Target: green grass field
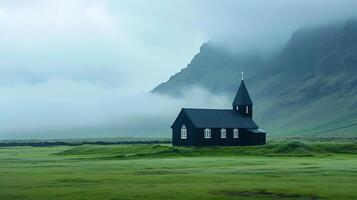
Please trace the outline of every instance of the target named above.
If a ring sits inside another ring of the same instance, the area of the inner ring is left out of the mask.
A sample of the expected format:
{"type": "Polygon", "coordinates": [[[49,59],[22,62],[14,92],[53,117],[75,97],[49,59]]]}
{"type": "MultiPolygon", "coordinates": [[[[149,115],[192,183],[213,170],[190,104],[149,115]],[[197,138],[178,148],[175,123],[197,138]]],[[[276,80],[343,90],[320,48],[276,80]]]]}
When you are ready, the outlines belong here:
{"type": "Polygon", "coordinates": [[[32,200],[65,199],[71,200],[78,199],[106,199],[110,200],[129,199],[174,199],[183,200],[187,199],[208,200],[212,199],[277,200],[303,200],[307,199],[316,200],[324,199],[337,200],[357,199],[357,143],[349,142],[334,142],[286,143],[278,142],[258,147],[223,147],[201,148],[173,148],[167,145],[110,145],[106,146],[92,145],[86,145],[75,147],[62,146],[58,147],[18,147],[0,148],[0,199],[28,199],[32,200]]]}

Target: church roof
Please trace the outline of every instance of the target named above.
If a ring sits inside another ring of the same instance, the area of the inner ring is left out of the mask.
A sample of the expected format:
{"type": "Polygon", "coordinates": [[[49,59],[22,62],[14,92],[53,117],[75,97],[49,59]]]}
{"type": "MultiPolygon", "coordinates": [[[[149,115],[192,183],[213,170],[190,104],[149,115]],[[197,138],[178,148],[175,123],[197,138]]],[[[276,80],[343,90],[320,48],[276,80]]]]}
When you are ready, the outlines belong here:
{"type": "Polygon", "coordinates": [[[259,129],[246,129],[249,131],[253,133],[267,133],[263,130],[259,129]]]}
{"type": "Polygon", "coordinates": [[[218,109],[201,109],[183,108],[182,110],[192,122],[196,128],[242,128],[257,129],[258,127],[254,121],[251,118],[242,116],[240,113],[234,110],[218,109]]]}
{"type": "Polygon", "coordinates": [[[253,103],[248,92],[244,82],[242,79],[240,86],[233,102],[233,106],[242,105],[253,105],[253,103]]]}

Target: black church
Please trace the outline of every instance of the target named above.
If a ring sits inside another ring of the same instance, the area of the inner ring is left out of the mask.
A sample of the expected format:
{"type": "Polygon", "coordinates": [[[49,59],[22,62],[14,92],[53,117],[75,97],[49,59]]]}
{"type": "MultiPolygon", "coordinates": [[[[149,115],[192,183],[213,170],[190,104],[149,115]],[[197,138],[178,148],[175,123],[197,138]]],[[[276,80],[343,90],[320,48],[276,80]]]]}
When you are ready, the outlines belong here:
{"type": "Polygon", "coordinates": [[[172,129],[172,141],[174,146],[238,146],[261,145],[266,143],[266,132],[260,129],[259,128],[252,118],[253,114],[253,103],[250,97],[242,77],[241,83],[232,105],[233,109],[206,109],[182,108],[178,116],[171,127],[172,129]]]}

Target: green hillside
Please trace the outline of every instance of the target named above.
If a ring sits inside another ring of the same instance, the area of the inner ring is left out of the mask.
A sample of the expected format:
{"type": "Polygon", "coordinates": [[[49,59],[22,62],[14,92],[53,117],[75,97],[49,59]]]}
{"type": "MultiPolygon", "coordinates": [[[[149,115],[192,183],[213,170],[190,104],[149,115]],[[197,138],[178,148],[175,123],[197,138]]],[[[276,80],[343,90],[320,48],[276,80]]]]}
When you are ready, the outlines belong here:
{"type": "Polygon", "coordinates": [[[267,58],[252,53],[238,54],[230,52],[212,42],[202,45],[199,53],[194,57],[189,65],[173,76],[167,81],[154,88],[152,92],[176,96],[180,96],[184,90],[194,86],[205,88],[214,94],[225,95],[232,98],[236,91],[240,80],[240,73],[243,69],[246,73],[245,81],[254,102],[254,117],[261,127],[266,130],[272,135],[303,135],[326,136],[346,136],[357,135],[357,20],[351,19],[344,23],[318,27],[308,27],[295,31],[282,50],[274,56],[267,58]]]}

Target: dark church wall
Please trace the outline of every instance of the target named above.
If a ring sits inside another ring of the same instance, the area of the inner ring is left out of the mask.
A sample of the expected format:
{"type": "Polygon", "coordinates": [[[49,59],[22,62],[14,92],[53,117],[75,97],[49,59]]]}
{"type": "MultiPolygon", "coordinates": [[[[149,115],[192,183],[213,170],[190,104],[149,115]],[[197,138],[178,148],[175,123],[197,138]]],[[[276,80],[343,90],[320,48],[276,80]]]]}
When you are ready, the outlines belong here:
{"type": "Polygon", "coordinates": [[[197,128],[196,131],[196,141],[195,146],[242,146],[259,145],[264,144],[266,143],[265,138],[265,133],[252,133],[250,132],[245,129],[239,129],[239,138],[233,138],[233,129],[231,128],[226,128],[226,138],[221,138],[221,128],[211,128],[211,138],[204,138],[204,129],[206,128],[197,128]]]}
{"type": "Polygon", "coordinates": [[[242,139],[241,145],[244,146],[259,145],[266,144],[266,134],[264,133],[253,133],[246,130],[242,133],[242,134],[240,138],[242,139]]]}
{"type": "Polygon", "coordinates": [[[221,138],[221,128],[211,128],[211,138],[204,138],[204,132],[205,128],[197,128],[196,131],[196,145],[199,146],[236,146],[240,145],[240,139],[238,138],[233,138],[233,129],[227,128],[226,129],[226,138],[221,138]]]}
{"type": "Polygon", "coordinates": [[[211,138],[204,138],[204,128],[195,128],[191,125],[189,121],[185,121],[185,119],[181,119],[179,123],[178,121],[177,126],[173,127],[172,131],[173,135],[173,145],[176,146],[246,146],[259,145],[266,144],[266,133],[254,133],[250,132],[245,129],[239,129],[239,138],[233,138],[233,128],[226,128],[226,138],[221,138],[221,128],[211,128],[211,138]],[[186,126],[187,130],[187,139],[181,139],[181,127],[183,122],[186,126]]]}
{"type": "Polygon", "coordinates": [[[172,127],[172,135],[173,145],[176,146],[195,146],[195,142],[196,132],[195,134],[196,129],[195,128],[184,112],[181,112],[175,121],[175,122],[172,127]],[[187,132],[187,139],[181,139],[181,128],[183,124],[185,124],[187,132]]]}

